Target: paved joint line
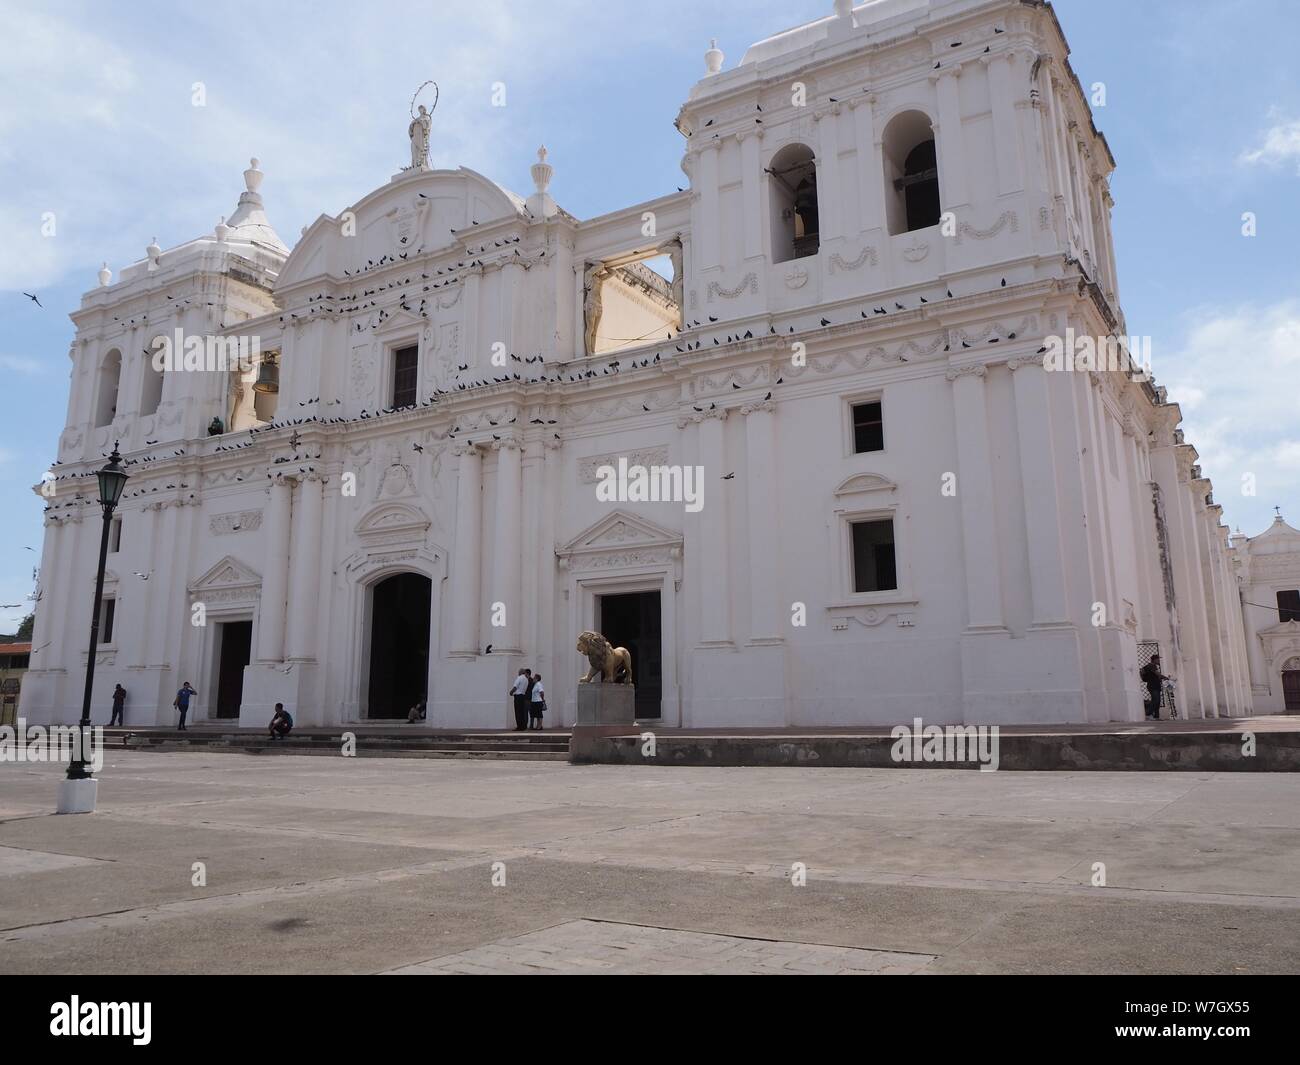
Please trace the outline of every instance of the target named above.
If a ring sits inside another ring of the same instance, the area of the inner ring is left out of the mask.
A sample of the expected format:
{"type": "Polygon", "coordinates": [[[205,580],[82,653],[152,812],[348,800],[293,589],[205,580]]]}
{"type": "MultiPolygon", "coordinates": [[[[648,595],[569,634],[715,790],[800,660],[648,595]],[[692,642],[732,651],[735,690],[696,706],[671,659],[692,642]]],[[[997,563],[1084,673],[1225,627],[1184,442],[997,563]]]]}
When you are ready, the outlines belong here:
{"type": "Polygon", "coordinates": [[[211,911],[226,911],[285,899],[337,894],[368,886],[389,883],[501,861],[508,861],[537,856],[532,850],[515,849],[496,852],[480,852],[472,855],[371,872],[230,893],[143,907],[0,929],[6,940],[27,940],[43,938],[48,935],[76,934],[135,924],[139,921],[187,917],[211,911]]]}

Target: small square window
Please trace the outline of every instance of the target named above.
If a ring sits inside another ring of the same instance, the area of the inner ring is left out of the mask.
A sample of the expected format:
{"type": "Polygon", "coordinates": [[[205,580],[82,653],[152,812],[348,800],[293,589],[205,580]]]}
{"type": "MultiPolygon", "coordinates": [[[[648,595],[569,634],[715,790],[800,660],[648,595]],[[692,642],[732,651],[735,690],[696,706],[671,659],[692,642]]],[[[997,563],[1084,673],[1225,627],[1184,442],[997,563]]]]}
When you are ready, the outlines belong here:
{"type": "Polygon", "coordinates": [[[115,615],[115,599],[104,599],[102,603],[101,618],[101,644],[112,644],[113,638],[115,615]]]}
{"type": "Polygon", "coordinates": [[[858,454],[884,451],[882,403],[878,401],[855,404],[852,408],[854,447],[854,453],[858,454]]]}
{"type": "Polygon", "coordinates": [[[392,408],[397,409],[414,406],[417,402],[418,350],[417,345],[396,350],[394,356],[393,389],[392,408]]]}
{"type": "Polygon", "coordinates": [[[853,574],[854,590],[857,594],[898,589],[893,520],[880,520],[856,522],[852,523],[853,574]]]}
{"type": "Polygon", "coordinates": [[[1279,615],[1279,621],[1283,623],[1294,621],[1300,622],[1300,590],[1277,591],[1277,600],[1279,615]]]}

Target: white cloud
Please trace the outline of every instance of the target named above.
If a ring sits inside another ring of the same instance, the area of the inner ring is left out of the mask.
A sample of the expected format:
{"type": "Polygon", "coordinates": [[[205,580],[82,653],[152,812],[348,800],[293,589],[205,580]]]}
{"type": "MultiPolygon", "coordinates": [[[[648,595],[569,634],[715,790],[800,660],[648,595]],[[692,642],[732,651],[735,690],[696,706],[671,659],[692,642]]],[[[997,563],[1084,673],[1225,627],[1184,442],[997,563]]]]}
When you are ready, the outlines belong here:
{"type": "Polygon", "coordinates": [[[1300,441],[1294,440],[1296,395],[1300,393],[1300,298],[1269,305],[1207,310],[1192,315],[1183,340],[1157,366],[1160,383],[1169,387],[1170,399],[1182,405],[1187,441],[1196,446],[1204,472],[1214,480],[1216,501],[1224,505],[1227,519],[1255,534],[1265,527],[1275,504],[1300,514],[1300,441]],[[1259,495],[1250,498],[1241,494],[1244,474],[1253,474],[1259,495]]]}
{"type": "Polygon", "coordinates": [[[4,62],[0,64],[0,184],[7,192],[0,214],[0,288],[37,291],[78,272],[89,289],[102,259],[115,270],[142,257],[144,247],[155,234],[166,249],[201,234],[234,209],[250,156],[261,158],[268,215],[288,244],[322,212],[337,212],[384,182],[407,161],[406,108],[413,89],[427,76],[437,77],[443,94],[434,122],[432,153],[435,166],[469,166],[526,193],[529,173],[506,167],[521,143],[538,144],[547,131],[523,129],[528,87],[544,82],[551,70],[578,68],[590,35],[617,25],[617,13],[587,11],[584,5],[495,7],[472,0],[445,0],[397,35],[348,27],[354,13],[342,4],[326,3],[314,19],[275,5],[258,10],[259,33],[240,34],[235,56],[225,44],[230,32],[228,7],[177,9],[167,29],[135,13],[122,16],[30,6],[6,12],[4,62]],[[490,107],[490,88],[498,80],[508,85],[510,107],[490,107]],[[56,214],[58,237],[41,236],[42,214],[56,214]],[[192,107],[193,83],[205,85],[206,107],[192,107]],[[287,60],[282,49],[293,38],[295,54],[287,60]],[[437,41],[436,64],[428,54],[429,40],[437,41]]]}
{"type": "Polygon", "coordinates": [[[17,356],[0,353],[0,370],[10,371],[28,376],[35,376],[45,372],[45,366],[38,360],[24,356],[17,356]]]}
{"type": "Polygon", "coordinates": [[[1262,145],[1241,155],[1241,162],[1248,165],[1278,166],[1294,160],[1297,164],[1297,173],[1300,174],[1300,119],[1281,120],[1265,132],[1262,145]]]}

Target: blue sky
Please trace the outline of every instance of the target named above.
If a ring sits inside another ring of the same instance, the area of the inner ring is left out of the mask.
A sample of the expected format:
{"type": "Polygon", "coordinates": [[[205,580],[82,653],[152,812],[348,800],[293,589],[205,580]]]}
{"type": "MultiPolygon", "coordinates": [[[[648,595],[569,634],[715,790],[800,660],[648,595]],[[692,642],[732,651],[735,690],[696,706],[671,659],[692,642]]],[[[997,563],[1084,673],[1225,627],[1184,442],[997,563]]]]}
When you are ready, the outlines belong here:
{"type": "MultiPolygon", "coordinates": [[[[322,211],[336,212],[387,180],[407,158],[406,107],[417,84],[434,77],[443,87],[432,134],[435,166],[472,166],[525,195],[537,146],[545,142],[556,170],[551,192],[567,210],[586,218],[685,186],[674,119],[715,36],[732,66],[752,41],[831,12],[831,0],[661,1],[654,3],[477,0],[416,3],[80,2],[0,2],[0,363],[5,397],[0,435],[0,633],[14,630],[42,544],[41,500],[30,491],[52,459],[65,416],[72,311],[105,259],[114,272],[140,257],[153,236],[166,248],[201,234],[234,209],[249,156],[261,159],[268,214],[288,243],[322,211]],[[191,106],[193,83],[204,82],[207,106],[191,106]],[[505,84],[506,107],[491,107],[493,84],[505,84]],[[41,235],[42,214],[55,213],[56,234],[41,235]],[[20,292],[38,292],[42,310],[20,292]]],[[[1294,61],[1300,6],[1287,0],[1056,0],[1081,81],[1105,83],[1107,104],[1095,113],[1120,165],[1113,184],[1121,292],[1131,334],[1152,336],[1155,374],[1184,405],[1185,425],[1231,523],[1254,535],[1270,522],[1275,504],[1300,526],[1300,83],[1294,61]],[[1241,216],[1249,210],[1258,216],[1258,237],[1243,238],[1241,216]],[[1241,494],[1246,472],[1257,477],[1258,495],[1241,494]]]]}

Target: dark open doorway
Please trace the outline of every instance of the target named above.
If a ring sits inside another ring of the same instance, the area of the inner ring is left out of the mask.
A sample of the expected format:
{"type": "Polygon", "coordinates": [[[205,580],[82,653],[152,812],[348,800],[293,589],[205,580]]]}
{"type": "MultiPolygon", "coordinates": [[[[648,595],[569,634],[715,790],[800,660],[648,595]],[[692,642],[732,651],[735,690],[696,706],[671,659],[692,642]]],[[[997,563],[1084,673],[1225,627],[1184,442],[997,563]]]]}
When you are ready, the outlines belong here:
{"type": "Polygon", "coordinates": [[[429,658],[432,581],[428,578],[412,572],[393,576],[374,586],[372,598],[368,718],[385,720],[406,719],[411,706],[426,696],[429,658]]]}
{"type": "Polygon", "coordinates": [[[1287,670],[1282,673],[1284,700],[1284,708],[1287,713],[1300,713],[1300,670],[1287,670]]]}
{"type": "Polygon", "coordinates": [[[615,646],[626,647],[631,654],[633,676],[636,689],[636,714],[638,718],[657,719],[662,717],[662,639],[661,592],[652,591],[600,596],[598,600],[598,626],[602,634],[615,646]]]}
{"type": "Polygon", "coordinates": [[[238,719],[240,712],[244,671],[250,660],[252,629],[252,621],[223,622],[218,624],[219,656],[216,712],[217,719],[238,719]]]}

